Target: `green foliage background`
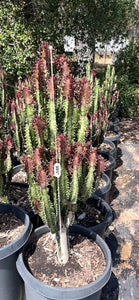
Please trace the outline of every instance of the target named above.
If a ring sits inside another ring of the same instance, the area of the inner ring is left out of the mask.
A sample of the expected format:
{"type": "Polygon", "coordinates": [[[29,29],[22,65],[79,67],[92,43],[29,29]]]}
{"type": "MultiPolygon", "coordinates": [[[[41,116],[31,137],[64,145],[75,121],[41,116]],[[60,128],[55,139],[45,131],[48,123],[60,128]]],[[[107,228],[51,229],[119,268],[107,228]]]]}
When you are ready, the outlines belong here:
{"type": "MultiPolygon", "coordinates": [[[[127,25],[132,24],[135,18],[134,9],[135,0],[101,0],[97,1],[93,0],[70,0],[72,1],[65,0],[61,1],[55,0],[36,0],[32,1],[28,0],[2,0],[0,4],[0,67],[7,73],[8,77],[9,85],[13,86],[16,81],[20,78],[24,79],[30,71],[32,63],[38,53],[39,47],[42,41],[47,41],[53,44],[57,50],[58,53],[64,53],[63,42],[64,35],[74,35],[77,40],[81,40],[87,43],[90,48],[92,48],[92,53],[94,52],[96,40],[97,41],[107,42],[113,37],[116,41],[120,35],[126,36],[127,32],[127,25]]],[[[13,89],[10,89],[10,93],[12,93],[13,89]]]]}
{"type": "Polygon", "coordinates": [[[119,102],[120,100],[120,116],[131,117],[135,117],[139,115],[139,39],[132,39],[129,44],[129,45],[125,47],[126,48],[122,50],[117,57],[117,60],[115,64],[116,73],[118,77],[118,87],[120,91],[119,102]]]}

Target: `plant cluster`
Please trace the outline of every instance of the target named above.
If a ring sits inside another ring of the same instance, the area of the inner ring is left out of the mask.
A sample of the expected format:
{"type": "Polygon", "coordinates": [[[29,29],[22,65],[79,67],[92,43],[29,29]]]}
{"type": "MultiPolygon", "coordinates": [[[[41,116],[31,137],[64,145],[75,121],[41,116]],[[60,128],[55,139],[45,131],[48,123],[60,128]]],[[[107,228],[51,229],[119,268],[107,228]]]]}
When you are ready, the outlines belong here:
{"type": "Polygon", "coordinates": [[[73,222],[78,200],[84,202],[91,195],[93,188],[96,189],[100,177],[105,168],[105,162],[103,158],[97,154],[97,148],[104,137],[108,122],[109,115],[114,107],[118,96],[115,87],[114,71],[107,70],[106,79],[102,87],[94,77],[94,73],[90,71],[88,66],[87,76],[83,78],[75,78],[72,73],[72,67],[68,58],[64,55],[56,55],[47,42],[44,42],[42,47],[40,58],[36,61],[32,70],[32,74],[24,81],[18,81],[15,88],[15,98],[9,99],[5,99],[9,130],[12,137],[19,156],[24,164],[28,179],[29,187],[29,195],[33,208],[40,216],[44,223],[48,225],[52,233],[55,233],[58,247],[58,255],[60,263],[65,263],[68,259],[68,237],[67,232],[68,228],[73,222]]]}
{"type": "Polygon", "coordinates": [[[128,45],[123,49],[121,50],[117,56],[117,59],[115,63],[115,68],[117,76],[121,76],[126,75],[130,84],[138,84],[139,82],[139,38],[137,38],[134,42],[134,39],[130,40],[128,45]]]}
{"type": "Polygon", "coordinates": [[[105,78],[102,84],[101,84],[99,79],[95,77],[95,73],[90,71],[89,64],[87,67],[87,77],[89,80],[91,84],[92,88],[92,108],[91,112],[89,125],[90,129],[90,135],[89,137],[92,141],[92,146],[97,147],[102,143],[106,134],[108,128],[108,124],[112,114],[113,114],[116,109],[119,99],[119,91],[117,88],[117,78],[115,75],[115,70],[113,66],[111,69],[110,65],[108,65],[106,71],[105,78]],[[92,74],[92,76],[89,75],[92,74]]]}
{"type": "Polygon", "coordinates": [[[126,74],[118,78],[118,86],[120,90],[119,101],[120,105],[119,114],[120,117],[128,117],[132,118],[133,117],[137,117],[139,114],[139,85],[137,84],[131,84],[126,74]]]}

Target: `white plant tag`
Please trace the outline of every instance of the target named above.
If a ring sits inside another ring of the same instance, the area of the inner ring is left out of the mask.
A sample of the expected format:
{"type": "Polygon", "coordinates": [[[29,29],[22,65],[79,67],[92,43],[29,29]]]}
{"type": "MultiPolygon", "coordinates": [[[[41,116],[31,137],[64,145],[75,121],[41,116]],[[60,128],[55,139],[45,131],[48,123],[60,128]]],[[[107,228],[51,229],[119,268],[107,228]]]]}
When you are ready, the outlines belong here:
{"type": "Polygon", "coordinates": [[[61,167],[59,163],[55,163],[54,166],[54,176],[58,178],[61,176],[61,167]]]}

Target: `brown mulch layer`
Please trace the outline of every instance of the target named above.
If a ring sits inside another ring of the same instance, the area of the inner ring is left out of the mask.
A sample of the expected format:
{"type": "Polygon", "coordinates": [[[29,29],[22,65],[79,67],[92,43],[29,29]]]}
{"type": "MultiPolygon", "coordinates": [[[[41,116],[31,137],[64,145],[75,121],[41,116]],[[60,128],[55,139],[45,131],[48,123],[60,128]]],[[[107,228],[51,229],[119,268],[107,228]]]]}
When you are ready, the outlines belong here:
{"type": "MultiPolygon", "coordinates": [[[[111,163],[109,159],[105,158],[105,170],[109,167],[111,163]]],[[[104,172],[105,172],[105,171],[104,170],[104,172]]]]}
{"type": "Polygon", "coordinates": [[[10,213],[6,213],[4,214],[0,214],[0,248],[1,248],[7,245],[13,241],[18,238],[23,231],[25,227],[25,226],[20,219],[17,218],[14,214],[10,213]]]}
{"type": "Polygon", "coordinates": [[[24,171],[20,170],[19,172],[12,176],[12,180],[10,181],[14,182],[27,183],[27,175],[24,171]]]}
{"type": "Polygon", "coordinates": [[[104,142],[99,146],[98,150],[104,152],[106,152],[112,149],[112,146],[104,142]]]}
{"type": "MultiPolygon", "coordinates": [[[[64,265],[60,265],[57,259],[56,250],[56,246],[55,242],[51,233],[47,233],[40,238],[34,245],[34,250],[33,254],[28,253],[26,258],[26,262],[32,274],[38,279],[51,286],[66,288],[70,287],[71,288],[76,287],[83,286],[94,281],[105,271],[106,265],[104,255],[99,246],[95,242],[83,237],[80,235],[70,235],[70,256],[68,262],[64,265]]],[[[30,251],[32,252],[32,248],[30,251]]]]}
{"type": "Polygon", "coordinates": [[[79,210],[77,210],[77,224],[87,227],[90,227],[95,226],[103,222],[105,218],[104,214],[99,210],[94,207],[89,206],[87,205],[83,211],[79,210]]]}
{"type": "Polygon", "coordinates": [[[94,190],[95,192],[98,188],[99,189],[103,188],[106,184],[106,181],[105,180],[101,178],[102,179],[100,179],[98,184],[94,190]]]}
{"type": "Polygon", "coordinates": [[[111,131],[107,131],[106,137],[113,137],[117,136],[117,138],[119,134],[114,133],[116,132],[111,131]]]}
{"type": "Polygon", "coordinates": [[[12,205],[16,205],[22,208],[27,212],[31,209],[31,205],[28,197],[28,188],[18,186],[10,185],[9,189],[8,190],[8,199],[9,203],[14,204],[12,205]]]}

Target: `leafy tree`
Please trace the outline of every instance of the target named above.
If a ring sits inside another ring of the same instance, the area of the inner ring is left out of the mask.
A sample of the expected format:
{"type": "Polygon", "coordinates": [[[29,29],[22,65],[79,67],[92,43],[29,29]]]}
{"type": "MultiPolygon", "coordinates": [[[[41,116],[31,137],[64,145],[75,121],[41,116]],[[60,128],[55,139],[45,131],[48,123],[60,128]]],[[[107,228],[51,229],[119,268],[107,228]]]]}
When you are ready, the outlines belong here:
{"type": "Polygon", "coordinates": [[[2,1],[0,8],[0,63],[1,67],[5,70],[8,75],[8,80],[12,86],[16,80],[29,72],[31,64],[31,59],[35,57],[36,46],[33,42],[31,38],[31,33],[30,28],[26,27],[23,21],[23,15],[22,6],[21,6],[13,2],[9,0],[7,1],[2,1]]]}
{"type": "Polygon", "coordinates": [[[139,40],[138,38],[134,39],[134,37],[127,46],[119,52],[115,66],[118,81],[118,89],[120,90],[120,94],[119,98],[120,102],[120,110],[119,112],[120,116],[127,116],[131,117],[139,115],[139,40]]]}
{"type": "Polygon", "coordinates": [[[115,64],[116,72],[118,76],[124,75],[125,73],[129,81],[129,83],[139,83],[139,37],[134,43],[134,39],[132,39],[126,47],[120,51],[117,57],[117,60],[115,64]]]}
{"type": "Polygon", "coordinates": [[[65,35],[74,35],[76,40],[77,41],[83,41],[83,49],[82,58],[88,47],[90,50],[90,60],[93,65],[93,59],[96,41],[106,42],[113,38],[117,40],[119,36],[125,36],[127,33],[127,25],[133,24],[135,8],[135,0],[81,0],[58,0],[15,0],[2,0],[0,8],[0,65],[8,75],[11,85],[21,77],[24,78],[30,71],[32,62],[35,58],[40,45],[43,40],[53,44],[59,53],[63,53],[63,39],[65,35]]]}

